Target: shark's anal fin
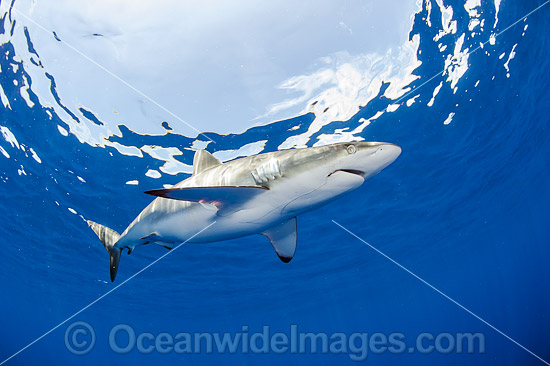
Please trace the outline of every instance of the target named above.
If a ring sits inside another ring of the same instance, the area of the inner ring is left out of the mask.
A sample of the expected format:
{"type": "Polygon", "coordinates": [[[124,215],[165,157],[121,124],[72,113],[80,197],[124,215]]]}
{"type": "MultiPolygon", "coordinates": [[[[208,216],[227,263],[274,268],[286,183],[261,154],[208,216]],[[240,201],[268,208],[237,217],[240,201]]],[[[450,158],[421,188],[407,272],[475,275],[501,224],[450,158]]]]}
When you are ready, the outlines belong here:
{"type": "Polygon", "coordinates": [[[261,233],[267,237],[268,237],[279,258],[285,263],[290,262],[295,253],[297,241],[297,221],[295,216],[294,218],[279,224],[261,233]]]}
{"type": "Polygon", "coordinates": [[[214,186],[210,187],[195,187],[173,188],[161,189],[146,191],[145,193],[156,196],[171,199],[186,201],[207,203],[215,205],[218,209],[218,216],[225,216],[239,210],[242,205],[258,195],[265,192],[268,188],[257,186],[214,186]]]}
{"type": "Polygon", "coordinates": [[[197,150],[194,156],[193,163],[193,175],[197,175],[203,171],[222,164],[222,162],[212,155],[212,154],[205,150],[197,150]]]}

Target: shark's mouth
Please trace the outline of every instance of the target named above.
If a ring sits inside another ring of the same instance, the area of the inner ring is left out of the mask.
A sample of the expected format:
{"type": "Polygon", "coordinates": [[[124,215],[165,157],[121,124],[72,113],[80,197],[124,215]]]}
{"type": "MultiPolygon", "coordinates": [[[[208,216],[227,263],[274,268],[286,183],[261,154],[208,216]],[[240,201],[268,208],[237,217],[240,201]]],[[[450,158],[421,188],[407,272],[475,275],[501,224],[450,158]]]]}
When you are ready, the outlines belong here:
{"type": "Polygon", "coordinates": [[[346,172],[352,174],[358,175],[359,176],[364,177],[364,172],[360,171],[361,170],[349,169],[338,169],[327,176],[330,176],[335,173],[339,171],[346,172]]]}

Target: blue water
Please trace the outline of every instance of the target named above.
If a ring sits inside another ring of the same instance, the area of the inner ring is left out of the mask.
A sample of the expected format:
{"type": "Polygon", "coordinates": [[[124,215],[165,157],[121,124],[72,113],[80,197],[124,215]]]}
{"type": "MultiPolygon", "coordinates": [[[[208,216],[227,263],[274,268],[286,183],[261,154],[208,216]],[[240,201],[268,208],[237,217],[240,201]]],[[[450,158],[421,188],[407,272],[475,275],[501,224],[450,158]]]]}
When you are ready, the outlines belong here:
{"type": "MultiPolygon", "coordinates": [[[[130,324],[137,333],[240,332],[247,325],[251,335],[267,324],[272,332],[290,333],[291,324],[304,332],[405,334],[408,347],[419,333],[482,333],[486,339],[484,353],[369,353],[365,362],[383,365],[419,364],[544,365],[542,361],[335,224],[334,220],[544,360],[550,360],[550,274],[547,263],[550,256],[550,119],[550,43],[550,4],[527,18],[528,29],[523,36],[524,20],[498,37],[490,58],[481,50],[470,55],[469,67],[456,92],[443,87],[433,108],[426,107],[435,86],[447,78],[440,76],[444,61],[431,37],[438,32],[418,20],[410,35],[420,34],[419,59],[424,63],[414,72],[421,77],[411,85],[422,90],[415,104],[381,116],[361,134],[366,140],[394,142],[404,150],[396,162],[348,196],[298,218],[298,250],[290,264],[280,262],[262,235],[205,245],[183,245],[8,361],[6,365],[53,364],[242,364],[353,364],[348,354],[242,353],[142,354],[135,349],[127,354],[116,354],[109,345],[109,333],[116,324],[130,324]],[[95,329],[96,345],[87,355],[77,356],[68,351],[64,340],[66,328],[75,321],[87,322],[95,329]],[[499,56],[517,43],[509,77],[499,56]],[[455,115],[449,125],[442,123],[452,111],[455,115]]],[[[3,243],[0,258],[0,363],[167,252],[163,247],[145,246],[122,258],[116,283],[109,282],[108,255],[82,217],[93,220],[120,231],[152,200],[142,191],[160,187],[157,179],[143,178],[138,186],[124,184],[142,172],[163,165],[158,160],[120,155],[114,149],[94,147],[58,133],[57,126],[65,123],[54,114],[51,120],[33,93],[34,107],[29,108],[13,85],[13,77],[21,81],[24,69],[12,73],[13,49],[9,43],[2,45],[1,83],[12,109],[0,107],[0,124],[8,128],[27,149],[17,149],[0,139],[10,158],[0,155],[0,235],[3,243]],[[41,164],[31,163],[29,146],[40,156],[41,164]],[[17,173],[23,164],[26,175],[17,173]]],[[[265,151],[275,150],[297,124],[304,130],[314,116],[308,114],[224,137],[205,131],[217,144],[208,146],[209,151],[236,148],[249,141],[268,140],[265,151]]],[[[187,145],[191,139],[179,135],[141,136],[122,126],[123,137],[112,137],[133,145],[187,145]]],[[[497,31],[501,31],[542,3],[535,1],[502,2],[497,31]]],[[[382,97],[366,105],[353,119],[324,127],[323,133],[352,125],[388,104],[382,97]]],[[[162,183],[176,183],[187,175],[162,177],[162,183]]],[[[192,153],[177,158],[190,164],[192,153]]],[[[482,4],[489,14],[493,4],[482,4]]],[[[416,18],[426,17],[426,8],[416,18]]],[[[441,16],[433,9],[433,18],[441,16]]]]}

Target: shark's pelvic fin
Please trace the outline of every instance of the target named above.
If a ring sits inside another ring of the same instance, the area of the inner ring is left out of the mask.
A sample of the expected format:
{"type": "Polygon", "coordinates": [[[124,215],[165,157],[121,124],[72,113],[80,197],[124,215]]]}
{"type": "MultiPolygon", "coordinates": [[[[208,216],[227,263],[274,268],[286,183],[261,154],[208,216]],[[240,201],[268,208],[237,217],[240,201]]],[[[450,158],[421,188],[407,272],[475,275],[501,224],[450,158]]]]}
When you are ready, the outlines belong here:
{"type": "Polygon", "coordinates": [[[218,209],[218,216],[225,216],[231,213],[238,211],[242,205],[259,194],[265,192],[269,188],[253,186],[216,186],[212,187],[197,187],[160,189],[147,191],[145,193],[156,196],[166,198],[186,201],[207,203],[215,205],[218,209]]]}
{"type": "Polygon", "coordinates": [[[219,165],[223,163],[215,157],[209,152],[205,150],[197,150],[194,156],[193,165],[193,175],[195,175],[213,167],[214,167],[219,165]]]}
{"type": "Polygon", "coordinates": [[[261,233],[263,235],[269,238],[270,241],[277,254],[282,261],[286,263],[290,262],[295,253],[297,241],[297,221],[295,216],[294,218],[279,224],[261,233]]]}
{"type": "Polygon", "coordinates": [[[159,233],[154,232],[144,237],[140,238],[141,240],[145,240],[145,243],[151,243],[149,242],[155,243],[161,245],[167,249],[171,250],[173,248],[174,244],[173,242],[167,242],[163,240],[164,239],[157,234],[159,233]]]}
{"type": "Polygon", "coordinates": [[[142,240],[147,241],[145,242],[157,241],[161,239],[157,233],[155,232],[152,233],[146,236],[139,238],[142,240]]]}
{"type": "Polygon", "coordinates": [[[117,232],[109,228],[89,220],[88,219],[87,223],[97,235],[110,255],[110,276],[113,283],[116,276],[119,264],[121,252],[121,249],[115,247],[116,242],[119,240],[120,236],[117,232]]]}

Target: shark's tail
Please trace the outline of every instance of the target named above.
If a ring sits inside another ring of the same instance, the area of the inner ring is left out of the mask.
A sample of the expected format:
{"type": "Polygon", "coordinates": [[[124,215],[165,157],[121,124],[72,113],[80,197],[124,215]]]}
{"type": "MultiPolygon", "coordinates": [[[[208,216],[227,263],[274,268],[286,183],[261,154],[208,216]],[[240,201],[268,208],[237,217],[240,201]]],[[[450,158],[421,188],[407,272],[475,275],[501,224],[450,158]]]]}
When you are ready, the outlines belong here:
{"type": "Polygon", "coordinates": [[[121,249],[114,246],[120,238],[120,234],[113,230],[109,228],[92,221],[88,220],[87,223],[97,235],[110,255],[110,273],[111,281],[115,281],[114,280],[116,276],[119,264],[121,253],[121,249]]]}

